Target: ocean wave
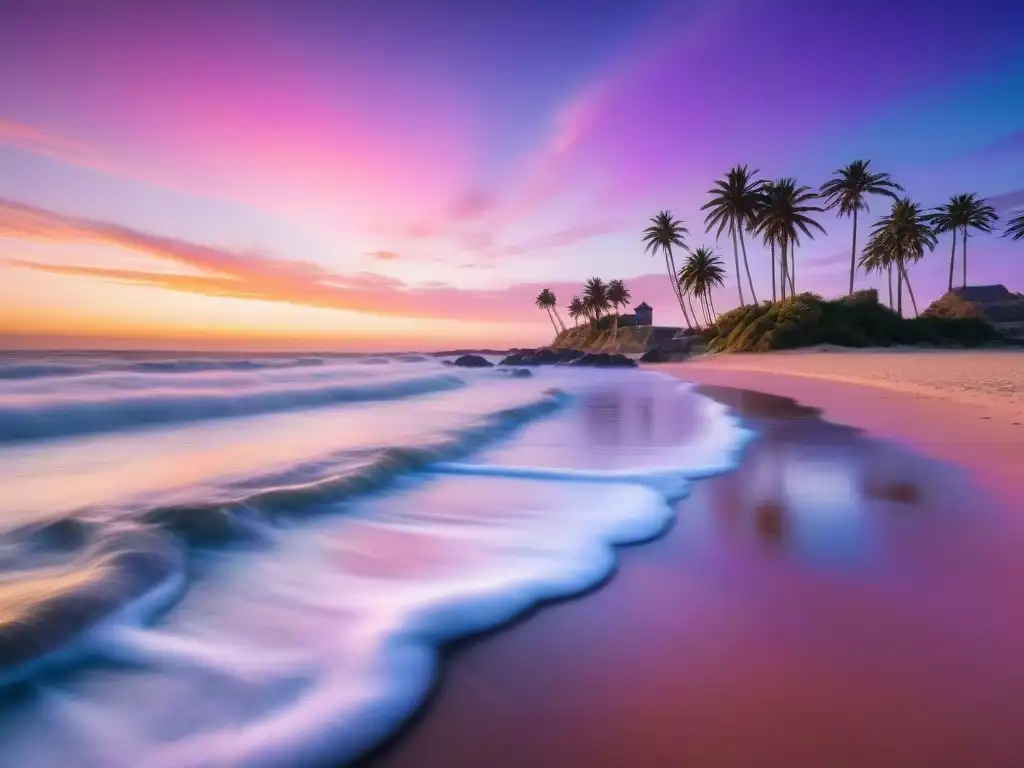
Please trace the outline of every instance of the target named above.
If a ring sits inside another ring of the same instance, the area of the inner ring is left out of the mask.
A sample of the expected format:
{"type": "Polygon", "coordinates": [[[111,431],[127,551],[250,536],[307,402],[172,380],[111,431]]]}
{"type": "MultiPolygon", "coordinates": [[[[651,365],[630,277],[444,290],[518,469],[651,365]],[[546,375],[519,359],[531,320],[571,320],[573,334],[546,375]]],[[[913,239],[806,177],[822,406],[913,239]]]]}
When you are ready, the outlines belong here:
{"type": "Polygon", "coordinates": [[[300,357],[296,358],[249,358],[236,360],[220,358],[189,358],[154,360],[138,360],[110,359],[102,361],[84,359],[76,363],[0,362],[0,380],[13,380],[86,375],[99,372],[182,373],[193,373],[207,371],[249,371],[270,370],[296,367],[301,368],[322,366],[329,361],[323,357],[300,357]]]}
{"type": "Polygon", "coordinates": [[[17,590],[0,593],[0,615],[15,615],[2,601],[20,606],[20,621],[0,625],[0,683],[36,678],[51,664],[73,663],[84,656],[105,661],[104,667],[43,686],[0,721],[6,759],[23,766],[75,763],[148,768],[340,764],[377,745],[420,706],[437,679],[440,648],[452,639],[499,626],[544,601],[568,597],[598,586],[616,567],[615,545],[644,541],[660,534],[674,517],[670,501],[684,493],[692,479],[731,468],[750,434],[724,408],[671,382],[644,392],[644,383],[662,381],[642,372],[616,375],[541,372],[539,382],[468,376],[465,381],[516,403],[467,420],[461,393],[437,406],[427,427],[409,432],[408,444],[353,447],[197,487],[178,504],[81,509],[71,516],[9,531],[0,537],[0,567],[19,572],[17,590]],[[606,447],[590,420],[676,414],[649,406],[648,397],[698,397],[702,431],[684,444],[646,444],[611,468],[563,467],[537,459],[535,437],[550,434],[568,451],[588,440],[606,447]],[[588,401],[585,387],[596,380],[627,394],[630,407],[608,408],[609,389],[600,390],[588,401]],[[561,387],[543,391],[547,379],[561,387]]]}
{"type": "Polygon", "coordinates": [[[62,437],[172,423],[273,412],[339,404],[400,398],[464,387],[464,380],[454,375],[434,375],[376,381],[367,384],[331,383],[237,391],[229,387],[207,391],[160,391],[121,393],[72,400],[61,396],[17,396],[0,398],[0,444],[62,437]]]}
{"type": "Polygon", "coordinates": [[[87,651],[82,637],[102,623],[143,623],[173,600],[183,575],[182,554],[191,548],[264,540],[275,516],[310,514],[323,506],[382,489],[404,474],[424,470],[441,460],[457,458],[504,437],[527,422],[554,412],[566,402],[566,394],[552,389],[538,399],[488,415],[472,425],[420,445],[358,452],[346,452],[264,478],[249,479],[243,486],[227,483],[214,497],[197,502],[103,515],[102,511],[86,509],[72,515],[10,530],[0,540],[0,568],[19,573],[19,578],[0,582],[0,687],[29,678],[44,668],[68,662],[87,651]]]}
{"type": "Polygon", "coordinates": [[[184,563],[180,547],[159,532],[134,527],[115,531],[94,529],[103,535],[80,540],[81,550],[69,564],[18,572],[16,577],[3,579],[0,586],[0,688],[27,679],[44,669],[67,663],[89,651],[82,637],[103,620],[135,622],[152,615],[172,602],[184,586],[184,563]]]}

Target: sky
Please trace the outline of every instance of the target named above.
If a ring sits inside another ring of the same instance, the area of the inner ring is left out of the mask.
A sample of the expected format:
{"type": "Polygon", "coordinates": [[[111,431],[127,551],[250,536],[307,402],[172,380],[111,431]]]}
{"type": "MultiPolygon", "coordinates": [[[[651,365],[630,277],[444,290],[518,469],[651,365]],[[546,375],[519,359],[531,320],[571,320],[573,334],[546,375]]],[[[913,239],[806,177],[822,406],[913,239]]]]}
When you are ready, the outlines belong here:
{"type": "MultiPolygon", "coordinates": [[[[546,286],[564,307],[589,276],[625,279],[635,302],[653,305],[655,324],[683,324],[660,259],[645,253],[640,236],[651,215],[668,208],[687,225],[689,246],[714,246],[728,265],[728,282],[713,298],[720,312],[738,303],[730,241],[705,232],[701,209],[712,183],[735,164],[748,164],[764,178],[792,176],[815,189],[837,168],[861,157],[894,177],[913,199],[930,208],[963,191],[985,196],[1004,217],[1024,205],[1024,5],[1018,0],[985,0],[946,9],[941,0],[588,0],[491,3],[474,0],[147,0],[0,0],[0,346],[381,350],[521,346],[549,342],[552,327],[533,299],[546,286]]],[[[828,212],[818,218],[829,234],[804,242],[797,253],[797,288],[833,297],[847,290],[851,223],[828,212]]],[[[1024,245],[993,235],[969,239],[969,282],[1024,290],[1024,245]]],[[[945,292],[950,241],[943,236],[936,251],[910,270],[916,294],[923,305],[945,292]]],[[[771,294],[770,256],[754,241],[747,251],[759,299],[771,294]]],[[[860,241],[887,204],[876,199],[860,226],[860,241]]],[[[859,275],[858,288],[880,285],[859,275]]]]}

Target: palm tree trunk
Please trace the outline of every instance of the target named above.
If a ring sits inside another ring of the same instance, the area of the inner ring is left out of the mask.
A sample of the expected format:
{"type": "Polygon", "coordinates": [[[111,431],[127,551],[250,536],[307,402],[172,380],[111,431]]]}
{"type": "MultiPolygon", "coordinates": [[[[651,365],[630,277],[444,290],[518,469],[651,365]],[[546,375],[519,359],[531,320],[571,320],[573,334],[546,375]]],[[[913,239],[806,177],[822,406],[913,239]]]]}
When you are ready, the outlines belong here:
{"type": "Polygon", "coordinates": [[[781,248],[780,271],[780,301],[786,301],[787,275],[787,242],[784,238],[780,243],[781,248]]]}
{"type": "Polygon", "coordinates": [[[856,208],[854,208],[853,215],[853,230],[851,256],[851,258],[849,292],[851,295],[854,291],[854,284],[856,268],[856,249],[857,227],[857,218],[858,212],[856,208]]]}
{"type": "Polygon", "coordinates": [[[546,310],[555,332],[557,337],[559,329],[555,322],[554,318],[551,311],[550,307],[547,307],[546,310]]]}
{"type": "Polygon", "coordinates": [[[709,303],[712,313],[712,324],[714,324],[714,321],[717,316],[717,312],[714,307],[713,300],[710,290],[708,294],[708,299],[709,303]]]}
{"type": "Polygon", "coordinates": [[[707,293],[701,293],[700,300],[704,314],[707,325],[706,327],[710,327],[712,323],[708,301],[707,293]]]}
{"type": "Polygon", "coordinates": [[[734,255],[735,269],[740,306],[745,305],[739,266],[739,258],[738,243],[735,228],[734,226],[730,225],[730,232],[732,236],[734,248],[734,255]]]}
{"type": "Polygon", "coordinates": [[[888,304],[891,311],[894,307],[893,302],[892,270],[891,265],[889,265],[887,270],[888,278],[888,304]]]}
{"type": "Polygon", "coordinates": [[[948,291],[953,291],[953,277],[955,261],[955,256],[957,240],[957,229],[953,228],[953,235],[951,255],[949,270],[948,291]]]}
{"type": "Polygon", "coordinates": [[[796,295],[795,282],[795,252],[796,244],[794,240],[790,248],[788,263],[788,268],[790,293],[791,297],[796,295]]]}
{"type": "Polygon", "coordinates": [[[772,275],[772,297],[773,303],[777,301],[776,271],[776,252],[774,239],[771,243],[772,275]]]}
{"type": "Polygon", "coordinates": [[[695,323],[697,322],[697,316],[692,304],[692,297],[690,293],[686,293],[685,296],[695,323]]]}
{"type": "Polygon", "coordinates": [[[963,285],[965,288],[967,285],[967,243],[968,233],[966,225],[963,229],[962,246],[962,263],[963,285]]]}
{"type": "Polygon", "coordinates": [[[560,326],[563,331],[567,330],[565,324],[562,319],[556,306],[553,311],[557,319],[560,326]]]}
{"type": "Polygon", "coordinates": [[[744,264],[751,293],[753,302],[755,305],[758,303],[749,268],[742,228],[739,228],[739,239],[742,251],[744,264]]]}
{"type": "Polygon", "coordinates": [[[667,248],[663,248],[663,252],[665,257],[667,271],[669,272],[670,282],[673,288],[674,295],[675,295],[682,311],[688,328],[693,328],[684,302],[682,297],[681,290],[678,284],[678,279],[677,274],[674,269],[674,261],[671,257],[671,249],[667,248]]]}
{"type": "Polygon", "coordinates": [[[901,318],[903,317],[902,308],[902,288],[903,284],[902,271],[898,269],[897,272],[897,311],[901,318]]]}
{"type": "Polygon", "coordinates": [[[906,284],[911,300],[915,314],[915,318],[919,316],[918,310],[915,297],[912,288],[909,278],[909,275],[904,264],[900,261],[899,267],[903,274],[903,278],[906,284]]]}

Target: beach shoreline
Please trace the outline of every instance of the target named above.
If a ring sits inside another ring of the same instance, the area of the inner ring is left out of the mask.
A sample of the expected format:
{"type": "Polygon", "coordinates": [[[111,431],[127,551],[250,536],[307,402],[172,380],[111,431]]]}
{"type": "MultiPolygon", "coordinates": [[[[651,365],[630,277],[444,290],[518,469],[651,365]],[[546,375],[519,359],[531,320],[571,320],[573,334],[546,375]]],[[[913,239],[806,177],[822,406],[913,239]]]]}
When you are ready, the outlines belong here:
{"type": "Polygon", "coordinates": [[[692,495],[679,505],[677,521],[661,539],[619,552],[620,566],[612,579],[584,596],[543,606],[505,628],[455,644],[449,651],[429,705],[395,738],[360,764],[377,766],[778,764],[893,765],[978,762],[1004,765],[1024,757],[1024,743],[1014,736],[1013,723],[1024,715],[1024,675],[1013,671],[1024,657],[1024,614],[1004,588],[1024,575],[1017,557],[1024,527],[1009,510],[1024,497],[1018,468],[1024,464],[1024,428],[1006,403],[967,402],[929,393],[701,361],[651,366],[651,370],[699,384],[777,442],[772,450],[754,450],[734,473],[698,482],[692,495]],[[848,546],[842,540],[801,553],[794,542],[807,520],[771,498],[757,498],[774,472],[786,481],[804,471],[795,454],[807,462],[831,456],[835,484],[846,470],[867,500],[858,507],[870,534],[849,535],[866,551],[838,557],[827,548],[848,546]],[[940,518],[923,545],[905,541],[907,519],[940,518]],[[888,532],[905,556],[889,563],[886,549],[871,552],[872,525],[888,532]],[[879,585],[859,559],[885,562],[879,585]],[[708,539],[707,525],[723,529],[708,539]]]}

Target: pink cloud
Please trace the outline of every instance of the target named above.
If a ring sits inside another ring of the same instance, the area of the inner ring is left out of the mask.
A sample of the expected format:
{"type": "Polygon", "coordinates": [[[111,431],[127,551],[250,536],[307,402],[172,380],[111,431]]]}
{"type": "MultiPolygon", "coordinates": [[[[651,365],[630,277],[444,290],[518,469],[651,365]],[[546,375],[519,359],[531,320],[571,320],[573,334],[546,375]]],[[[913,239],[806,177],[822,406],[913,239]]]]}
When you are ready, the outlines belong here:
{"type": "Polygon", "coordinates": [[[86,165],[99,165],[99,159],[89,147],[75,140],[22,123],[0,118],[0,145],[5,145],[20,150],[86,165]]]}
{"type": "MultiPolygon", "coordinates": [[[[364,272],[345,274],[333,272],[313,263],[280,259],[258,254],[247,254],[140,231],[117,224],[64,215],[20,203],[0,200],[0,237],[49,242],[90,242],[128,249],[200,271],[200,276],[108,268],[92,264],[56,264],[20,259],[5,259],[9,266],[41,272],[144,285],[203,295],[265,300],[402,317],[447,318],[484,322],[530,322],[536,319],[532,302],[542,287],[552,288],[563,304],[583,287],[575,283],[545,283],[527,282],[490,290],[463,290],[440,282],[412,287],[395,278],[364,272]]],[[[635,298],[669,309],[671,293],[664,275],[646,275],[629,280],[635,298]]]]}

